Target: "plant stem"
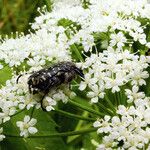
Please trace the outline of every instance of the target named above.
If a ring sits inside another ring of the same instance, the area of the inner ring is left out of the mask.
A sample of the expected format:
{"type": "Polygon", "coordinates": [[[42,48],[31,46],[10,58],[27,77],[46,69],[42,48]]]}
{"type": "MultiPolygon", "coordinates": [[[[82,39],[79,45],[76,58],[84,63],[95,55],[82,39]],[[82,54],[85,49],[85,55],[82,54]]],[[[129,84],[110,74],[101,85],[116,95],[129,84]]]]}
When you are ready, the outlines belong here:
{"type": "Polygon", "coordinates": [[[118,106],[118,100],[116,94],[117,93],[114,93],[115,105],[116,106],[118,106]]]}
{"type": "MultiPolygon", "coordinates": [[[[77,131],[81,129],[84,123],[84,121],[82,120],[80,120],[75,128],[75,131],[77,131]]],[[[84,111],[82,114],[82,118],[84,115],[84,117],[88,116],[88,113],[90,112],[84,111]]],[[[96,118],[95,121],[97,120],[96,118]]]]}
{"type": "Polygon", "coordinates": [[[19,114],[25,110],[25,108],[21,110],[12,115],[11,117],[13,117],[19,114]]]}
{"type": "Polygon", "coordinates": [[[83,120],[90,121],[94,121],[97,119],[95,118],[96,119],[93,118],[85,117],[73,114],[62,110],[56,109],[54,110],[62,115],[66,116],[70,118],[83,120]]]}
{"type": "Polygon", "coordinates": [[[122,102],[123,96],[122,98],[121,88],[119,94],[120,99],[120,103],[122,106],[122,102]]]}
{"type": "Polygon", "coordinates": [[[52,10],[51,9],[51,5],[49,0],[44,0],[46,6],[48,11],[52,10]]]}
{"type": "Polygon", "coordinates": [[[125,105],[126,107],[126,97],[124,93],[125,93],[125,91],[123,87],[122,87],[120,91],[121,93],[120,92],[122,99],[121,100],[121,104],[125,105]]]}
{"type": "MultiPolygon", "coordinates": [[[[74,130],[74,131],[78,131],[78,130],[82,129],[82,127],[85,122],[83,120],[79,120],[74,130]]],[[[76,139],[80,137],[80,135],[73,135],[75,136],[68,137],[67,140],[67,144],[71,143],[72,142],[76,139]]],[[[89,112],[85,111],[84,111],[81,116],[83,117],[87,117],[89,112]]],[[[95,120],[96,120],[96,119],[95,118],[95,120]]],[[[91,125],[90,124],[90,126],[91,126],[91,125]]],[[[87,128],[87,127],[86,126],[86,128],[87,128]]]]}
{"type": "Polygon", "coordinates": [[[116,109],[113,107],[115,107],[109,99],[107,95],[108,94],[105,94],[105,98],[108,103],[108,104],[112,110],[114,112],[115,112],[116,115],[116,109]]]}
{"type": "MultiPolygon", "coordinates": [[[[72,51],[74,51],[77,57],[82,61],[84,61],[84,60],[78,49],[75,44],[72,44],[70,47],[72,51]]],[[[65,33],[68,39],[70,39],[70,36],[68,32],[66,31],[65,33]]]]}
{"type": "Polygon", "coordinates": [[[36,106],[34,106],[31,111],[31,113],[30,117],[32,118],[34,113],[35,107],[36,106]]]}
{"type": "Polygon", "coordinates": [[[71,100],[69,100],[68,103],[72,105],[80,108],[94,114],[99,116],[104,117],[106,115],[103,113],[101,113],[87,107],[75,102],[71,100]]]}
{"type": "Polygon", "coordinates": [[[82,57],[75,44],[73,44],[70,46],[73,51],[74,51],[78,58],[82,61],[84,61],[83,57],[82,57]]]}
{"type": "MultiPolygon", "coordinates": [[[[27,137],[29,138],[48,138],[57,137],[61,136],[59,137],[64,136],[70,136],[84,134],[96,131],[98,129],[96,128],[88,128],[90,129],[85,129],[77,131],[72,131],[68,132],[58,133],[48,135],[44,135],[32,136],[27,137]]],[[[18,135],[14,135],[6,134],[4,133],[5,136],[8,137],[21,138],[25,138],[18,135]]]]}
{"type": "Polygon", "coordinates": [[[97,103],[100,108],[107,113],[112,116],[115,114],[110,110],[104,106],[104,105],[99,102],[97,103]]]}
{"type": "Polygon", "coordinates": [[[120,101],[121,98],[119,92],[116,93],[116,94],[118,102],[118,106],[117,104],[118,107],[121,103],[121,99],[120,101]]]}

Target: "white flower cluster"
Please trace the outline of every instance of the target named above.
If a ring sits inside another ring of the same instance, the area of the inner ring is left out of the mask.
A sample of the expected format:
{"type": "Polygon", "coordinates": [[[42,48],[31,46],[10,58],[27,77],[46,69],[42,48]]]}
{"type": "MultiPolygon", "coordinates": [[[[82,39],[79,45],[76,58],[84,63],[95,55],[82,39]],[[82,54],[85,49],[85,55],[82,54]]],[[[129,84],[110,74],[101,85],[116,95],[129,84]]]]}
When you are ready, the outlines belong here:
{"type": "MultiPolygon", "coordinates": [[[[0,117],[0,124],[5,123],[5,122],[10,120],[12,115],[14,115],[18,112],[24,109],[25,109],[29,110],[30,108],[35,106],[36,109],[39,109],[41,105],[40,103],[41,99],[42,98],[40,94],[34,95],[29,93],[27,81],[30,74],[26,75],[24,74],[19,80],[16,84],[17,76],[14,76],[12,79],[7,81],[5,86],[0,89],[0,110],[1,108],[0,117]]],[[[70,97],[74,96],[74,92],[71,92],[69,88],[67,87],[63,87],[63,90],[59,89],[51,90],[48,95],[44,98],[42,105],[46,110],[47,111],[49,111],[54,110],[54,106],[56,105],[58,101],[63,101],[61,102],[66,103],[70,97]]],[[[27,117],[25,117],[24,122],[17,122],[17,126],[19,127],[21,131],[20,135],[26,137],[28,136],[28,132],[34,135],[35,129],[29,128],[32,123],[29,122],[29,116],[27,117]]],[[[0,141],[2,141],[5,137],[4,135],[0,135],[0,141]]],[[[2,130],[2,128],[0,131],[1,134],[2,130]]]]}
{"type": "Polygon", "coordinates": [[[37,120],[33,118],[30,118],[30,116],[25,116],[24,119],[24,121],[17,121],[16,124],[18,128],[19,126],[21,133],[20,131],[20,136],[24,136],[25,138],[29,136],[29,132],[30,134],[34,134],[39,131],[34,127],[33,127],[37,122],[37,120]]]}
{"type": "Polygon", "coordinates": [[[43,103],[43,107],[45,107],[47,112],[48,111],[54,110],[54,106],[56,105],[58,101],[62,101],[63,103],[67,103],[69,99],[69,98],[73,98],[75,95],[76,94],[72,91],[70,91],[69,87],[64,86],[63,85],[61,89],[61,87],[58,89],[54,89],[49,92],[48,96],[46,96],[43,103]]]}
{"type": "MultiPolygon", "coordinates": [[[[148,126],[150,122],[149,118],[150,110],[149,98],[145,96],[145,93],[140,91],[139,87],[146,84],[146,80],[149,76],[147,69],[149,66],[150,60],[150,56],[138,55],[134,52],[145,52],[150,46],[149,36],[146,31],[149,26],[150,14],[150,4],[145,0],[88,0],[87,6],[82,6],[85,1],[75,0],[67,0],[63,1],[59,0],[53,0],[53,8],[50,13],[46,10],[40,11],[40,16],[36,18],[31,27],[34,33],[31,32],[27,35],[19,35],[14,38],[10,38],[0,39],[0,62],[7,64],[12,68],[18,68],[19,72],[24,70],[19,68],[21,65],[25,65],[27,71],[16,84],[17,77],[13,75],[12,79],[7,81],[5,86],[0,89],[0,124],[10,120],[10,117],[20,110],[26,108],[27,110],[34,106],[39,109],[40,105],[41,95],[33,95],[29,93],[27,81],[30,74],[29,72],[38,70],[49,64],[61,61],[73,61],[73,59],[79,60],[78,56],[88,55],[84,61],[78,63],[80,68],[84,70],[85,76],[84,81],[81,81],[79,88],[81,91],[85,90],[92,103],[97,103],[99,100],[104,98],[107,90],[111,91],[112,93],[119,92],[121,87],[128,84],[129,87],[125,87],[125,93],[128,99],[127,102],[134,105],[127,108],[121,104],[117,110],[118,115],[111,118],[107,116],[103,119],[95,122],[93,127],[99,127],[98,133],[106,133],[103,139],[103,144],[99,145],[99,149],[107,149],[116,148],[121,146],[125,149],[134,149],[149,148],[150,130],[148,126]],[[93,53],[95,49],[97,51],[93,53]]],[[[66,103],[70,96],[74,96],[74,92],[70,91],[68,87],[60,87],[59,89],[51,90],[45,98],[44,98],[42,106],[48,111],[53,110],[59,100],[66,103]]],[[[20,135],[26,137],[30,134],[36,133],[37,129],[33,127],[36,123],[35,119],[25,116],[24,121],[18,121],[17,124],[21,131],[20,135]]],[[[0,130],[0,142],[5,137],[2,133],[2,127],[0,130]]],[[[3,69],[4,65],[0,64],[0,69],[3,69]]]]}
{"type": "MultiPolygon", "coordinates": [[[[148,68],[150,61],[150,57],[142,55],[140,56],[132,54],[127,50],[123,51],[116,51],[111,48],[112,49],[108,49],[102,53],[95,54],[91,54],[91,56],[86,58],[84,63],[78,65],[81,65],[81,68],[86,70],[85,79],[85,80],[80,83],[80,87],[79,88],[80,90],[84,90],[88,87],[87,89],[91,90],[87,92],[87,96],[90,98],[92,103],[97,103],[99,98],[104,98],[106,88],[107,89],[111,89],[112,93],[114,93],[120,91],[120,87],[128,83],[131,83],[132,87],[133,85],[137,86],[146,85],[145,79],[149,77],[148,71],[146,71],[146,68],[148,68]]],[[[126,90],[127,93],[131,95],[129,91],[130,90],[126,90]]]]}
{"type": "MultiPolygon", "coordinates": [[[[6,86],[0,89],[0,99],[1,99],[0,103],[0,107],[2,111],[0,113],[0,123],[10,120],[10,117],[20,110],[24,109],[25,107],[28,111],[31,107],[36,106],[37,109],[40,108],[41,95],[39,94],[34,95],[29,93],[28,84],[27,85],[28,78],[30,74],[27,75],[23,74],[18,81],[16,84],[17,78],[16,76],[6,82],[6,86]]],[[[48,95],[44,98],[43,107],[46,107],[46,110],[49,111],[54,110],[53,106],[55,106],[59,100],[65,103],[68,101],[69,97],[71,97],[74,95],[73,91],[72,93],[68,87],[63,87],[63,90],[59,89],[51,90],[48,95]]]]}
{"type": "Polygon", "coordinates": [[[145,44],[148,48],[150,45],[147,41],[146,34],[145,35],[144,30],[147,26],[149,24],[147,20],[145,24],[141,24],[140,19],[150,19],[150,12],[149,14],[150,4],[145,0],[137,0],[139,1],[134,0],[130,1],[126,0],[89,0],[89,5],[87,9],[83,8],[82,4],[79,0],[73,1],[67,0],[69,1],[58,1],[54,2],[53,6],[54,8],[51,13],[44,11],[41,16],[36,18],[36,22],[32,24],[32,29],[42,29],[44,28],[50,30],[55,30],[55,27],[61,19],[66,19],[70,20],[80,26],[82,26],[78,29],[75,29],[78,27],[74,24],[72,24],[71,29],[72,29],[70,42],[68,40],[68,44],[78,43],[83,45],[85,51],[91,50],[95,44],[94,39],[94,33],[108,33],[111,39],[110,43],[111,47],[116,45],[120,49],[126,43],[132,44],[132,41],[139,41],[142,45],[145,44]],[[131,40],[127,42],[127,36],[131,40]],[[116,31],[121,31],[117,34],[116,31]]]}
{"type": "Polygon", "coordinates": [[[2,111],[1,113],[0,111],[0,120],[2,120],[4,122],[8,121],[12,115],[13,115],[19,110],[21,110],[25,108],[29,109],[34,106],[37,102],[33,96],[29,94],[27,83],[27,75],[25,75],[26,76],[23,76],[21,81],[19,81],[18,85],[16,82],[17,77],[13,77],[12,79],[7,81],[5,86],[0,89],[0,99],[1,99],[0,103],[0,107],[2,111]]]}
{"type": "Polygon", "coordinates": [[[150,144],[150,126],[149,128],[150,122],[150,99],[149,97],[145,97],[142,99],[138,100],[135,102],[135,106],[126,107],[123,105],[119,105],[117,112],[118,116],[115,116],[111,118],[110,116],[105,116],[104,119],[97,120],[93,125],[98,128],[97,132],[98,134],[102,134],[103,133],[104,135],[102,143],[98,146],[97,150],[111,150],[117,148],[121,150],[125,150],[126,149],[130,150],[147,149],[150,144]]]}
{"type": "Polygon", "coordinates": [[[47,29],[42,29],[38,30],[35,34],[32,33],[28,35],[24,36],[25,35],[19,36],[15,39],[10,38],[5,40],[1,43],[0,44],[0,54],[1,52],[0,60],[3,61],[11,67],[15,66],[16,67],[20,65],[24,62],[27,61],[28,66],[31,67],[30,71],[38,70],[42,68],[42,66],[46,65],[46,62],[57,61],[71,60],[70,53],[67,49],[68,49],[67,38],[65,34],[63,32],[63,27],[61,32],[60,30],[59,33],[52,32],[45,30],[47,29]]]}

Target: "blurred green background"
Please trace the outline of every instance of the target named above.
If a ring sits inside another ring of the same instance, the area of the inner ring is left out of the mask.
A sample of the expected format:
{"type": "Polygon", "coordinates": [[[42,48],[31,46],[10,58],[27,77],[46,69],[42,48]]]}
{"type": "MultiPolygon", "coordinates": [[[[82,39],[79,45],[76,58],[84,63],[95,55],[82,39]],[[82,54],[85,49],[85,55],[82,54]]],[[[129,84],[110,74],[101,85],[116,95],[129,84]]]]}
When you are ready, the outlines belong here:
{"type": "Polygon", "coordinates": [[[50,6],[51,6],[50,0],[0,0],[0,35],[5,36],[6,34],[10,35],[12,31],[13,32],[17,32],[16,31],[20,32],[24,32],[27,33],[30,27],[29,23],[34,22],[34,18],[40,14],[37,12],[37,8],[46,5],[48,10],[50,10],[50,6]]]}

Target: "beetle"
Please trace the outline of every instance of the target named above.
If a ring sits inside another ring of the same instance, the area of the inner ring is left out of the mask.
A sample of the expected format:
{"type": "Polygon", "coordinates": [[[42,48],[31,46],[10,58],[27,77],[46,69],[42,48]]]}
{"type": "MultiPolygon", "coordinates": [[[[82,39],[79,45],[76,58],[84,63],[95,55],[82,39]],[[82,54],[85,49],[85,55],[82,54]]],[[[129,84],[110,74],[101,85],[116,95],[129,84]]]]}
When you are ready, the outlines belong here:
{"type": "MultiPolygon", "coordinates": [[[[44,97],[49,93],[49,91],[55,87],[57,87],[62,84],[67,84],[71,82],[76,76],[77,75],[78,75],[82,78],[84,78],[84,75],[82,70],[77,67],[76,66],[73,62],[69,62],[68,60],[67,62],[63,61],[65,62],[60,62],[53,65],[48,68],[45,68],[31,74],[28,79],[27,83],[28,83],[29,92],[34,95],[34,94],[41,93],[43,94],[42,98],[40,102],[41,102],[41,106],[44,111],[46,109],[42,107],[44,106],[42,105],[44,97]]],[[[16,81],[18,84],[19,79],[22,75],[19,75],[16,81]]]]}
{"type": "Polygon", "coordinates": [[[124,145],[124,141],[122,140],[118,141],[117,147],[118,145],[118,147],[122,147],[124,145]]]}

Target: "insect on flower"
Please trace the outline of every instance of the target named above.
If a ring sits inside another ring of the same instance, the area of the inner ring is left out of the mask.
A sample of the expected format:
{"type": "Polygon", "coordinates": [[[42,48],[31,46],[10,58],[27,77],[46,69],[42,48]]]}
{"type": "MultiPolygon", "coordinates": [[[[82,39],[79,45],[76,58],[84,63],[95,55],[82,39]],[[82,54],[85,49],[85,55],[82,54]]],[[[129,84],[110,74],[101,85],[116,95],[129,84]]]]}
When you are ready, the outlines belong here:
{"type": "MultiPolygon", "coordinates": [[[[55,64],[48,68],[39,70],[39,71],[32,73],[32,74],[28,79],[29,92],[33,94],[42,93],[43,95],[41,101],[41,106],[44,111],[45,109],[44,107],[43,109],[42,103],[44,98],[49,92],[52,88],[57,87],[62,84],[67,84],[71,82],[76,76],[77,75],[78,75],[83,78],[84,78],[84,74],[83,74],[82,70],[75,66],[76,65],[72,62],[62,62],[55,64]]],[[[16,82],[18,83],[19,79],[22,75],[19,75],[16,82]]]]}
{"type": "Polygon", "coordinates": [[[119,141],[117,146],[122,147],[124,145],[124,141],[122,140],[119,141]]]}

